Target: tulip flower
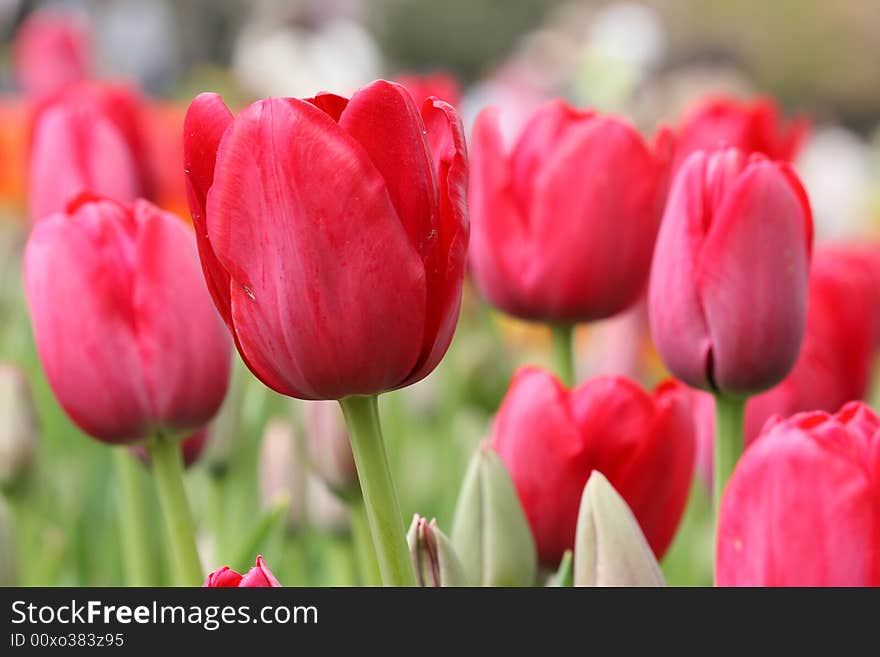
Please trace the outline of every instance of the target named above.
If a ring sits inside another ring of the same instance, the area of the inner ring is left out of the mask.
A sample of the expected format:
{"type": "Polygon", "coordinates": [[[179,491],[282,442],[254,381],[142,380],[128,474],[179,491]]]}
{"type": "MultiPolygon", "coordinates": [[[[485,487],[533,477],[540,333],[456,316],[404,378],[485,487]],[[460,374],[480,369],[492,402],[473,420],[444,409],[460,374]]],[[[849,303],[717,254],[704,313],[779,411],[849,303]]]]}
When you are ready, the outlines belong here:
{"type": "Polygon", "coordinates": [[[594,470],[589,477],[582,496],[577,523],[574,562],[574,585],[579,586],[632,586],[657,587],[666,585],[658,563],[639,526],[638,522],[627,504],[601,472],[594,470]]]}
{"type": "MultiPolygon", "coordinates": [[[[669,144],[666,133],[662,131],[655,145],[646,144],[636,130],[623,120],[574,109],[561,101],[552,101],[538,110],[510,150],[504,149],[498,109],[486,108],[475,121],[472,143],[473,172],[470,196],[473,230],[469,259],[477,286],[492,304],[517,317],[560,325],[611,317],[633,304],[645,288],[664,198],[669,144]]],[[[558,373],[571,384],[570,337],[563,332],[559,337],[562,348],[558,373]]]]}
{"type": "Polygon", "coordinates": [[[877,501],[880,497],[880,480],[877,476],[880,447],[880,418],[862,402],[851,402],[834,415],[819,411],[797,414],[787,419],[771,418],[754,444],[745,452],[731,479],[722,503],[717,545],[716,584],[723,586],[880,586],[880,569],[878,565],[877,501]]]}
{"type": "Polygon", "coordinates": [[[12,63],[14,76],[19,87],[31,96],[41,96],[55,92],[72,83],[85,79],[91,74],[93,54],[91,47],[91,35],[86,25],[75,15],[49,10],[41,10],[33,13],[22,23],[15,36],[12,49],[12,63]]]}
{"type": "MultiPolygon", "coordinates": [[[[69,417],[88,434],[106,443],[123,444],[146,442],[173,543],[178,580],[183,584],[198,581],[201,569],[192,535],[192,524],[181,481],[182,465],[177,438],[204,426],[218,410],[226,391],[230,366],[229,340],[201,279],[195,243],[190,230],[177,218],[140,199],[129,207],[98,197],[83,196],[70,203],[65,211],[43,218],[31,233],[24,255],[24,283],[37,349],[50,386],[69,417]]],[[[131,477],[128,468],[121,475],[131,477]]]]}
{"type": "Polygon", "coordinates": [[[422,74],[406,73],[398,75],[394,80],[408,90],[417,105],[432,97],[439,99],[457,107],[461,99],[461,89],[457,80],[452,74],[443,72],[433,72],[435,73],[422,74]]]}
{"type": "Polygon", "coordinates": [[[308,99],[271,98],[254,103],[235,118],[216,94],[201,94],[190,105],[184,124],[184,149],[188,196],[208,288],[244,360],[259,379],[277,392],[302,399],[338,399],[343,404],[352,443],[367,439],[372,445],[354,451],[369,513],[386,512],[389,517],[370,523],[375,531],[387,532],[387,553],[379,555],[388,581],[411,584],[415,581],[380,436],[375,395],[419,381],[434,369],[449,346],[458,316],[469,229],[466,211],[467,166],[462,125],[453,107],[433,98],[418,108],[407,91],[394,83],[377,81],[356,92],[350,100],[327,93],[308,99]]]}
{"type": "Polygon", "coordinates": [[[226,566],[211,572],[203,584],[204,588],[256,588],[281,587],[281,585],[269,569],[261,555],[256,558],[256,565],[243,575],[226,566]]]}
{"type": "Polygon", "coordinates": [[[806,194],[791,166],[731,148],[712,153],[694,152],[675,176],[656,246],[648,293],[649,315],[652,335],[662,358],[672,374],[689,384],[716,394],[715,495],[716,512],[724,485],[742,449],[742,424],[746,396],[775,386],[792,370],[799,352],[805,328],[809,263],[812,243],[812,218],[806,194]]]}
{"type": "Polygon", "coordinates": [[[419,587],[446,587],[467,586],[468,582],[464,569],[450,541],[439,529],[435,520],[430,521],[416,514],[413,519],[408,534],[408,541],[419,587]]]}
{"type": "Polygon", "coordinates": [[[802,118],[787,122],[782,119],[777,103],[770,98],[758,98],[751,101],[743,101],[723,95],[706,99],[688,111],[677,131],[674,164],[675,171],[695,152],[701,150],[710,151],[725,147],[734,147],[747,154],[761,153],[773,160],[793,161],[809,131],[809,122],[802,118]]]}
{"type": "MultiPolygon", "coordinates": [[[[744,444],[749,445],[758,435],[765,422],[775,414],[787,417],[796,413],[814,410],[833,412],[849,401],[864,398],[868,391],[876,347],[876,321],[868,321],[880,306],[878,299],[880,292],[865,250],[839,246],[818,249],[812,261],[809,280],[809,297],[804,340],[797,360],[790,374],[773,388],[749,399],[745,407],[744,444]]],[[[714,423],[714,400],[708,393],[697,393],[702,398],[698,404],[704,411],[697,425],[703,428],[698,432],[698,468],[707,481],[711,481],[714,423]]]]}
{"type": "Polygon", "coordinates": [[[258,460],[259,490],[261,500],[264,508],[271,508],[281,503],[286,505],[286,526],[289,531],[296,532],[304,525],[306,510],[306,498],[307,470],[301,442],[290,422],[281,418],[273,418],[267,423],[262,436],[258,460]]]}
{"type": "Polygon", "coordinates": [[[584,487],[593,469],[601,471],[631,508],[657,558],[662,557],[671,542],[685,506],[694,465],[694,428],[688,390],[673,382],[662,384],[650,395],[629,379],[608,376],[595,378],[568,392],[553,375],[532,366],[517,371],[493,425],[492,445],[511,474],[536,541],[541,563],[554,568],[565,550],[574,547],[578,511],[584,487]]]}
{"type": "Polygon", "coordinates": [[[154,198],[154,167],[167,170],[168,162],[153,162],[147,146],[146,126],[142,106],[144,102],[135,90],[123,84],[83,83],[69,87],[38,102],[32,113],[28,174],[28,204],[32,221],[62,210],[69,201],[86,192],[105,196],[127,205],[137,197],[154,198]]]}
{"type": "Polygon", "coordinates": [[[23,371],[13,365],[6,363],[0,363],[0,489],[13,485],[28,469],[33,460],[39,433],[39,428],[30,385],[23,371]]]}
{"type": "Polygon", "coordinates": [[[511,477],[502,461],[488,443],[483,443],[476,451],[466,472],[457,503],[452,528],[452,541],[463,563],[469,582],[481,586],[534,586],[537,569],[537,553],[534,539],[511,477]]]}

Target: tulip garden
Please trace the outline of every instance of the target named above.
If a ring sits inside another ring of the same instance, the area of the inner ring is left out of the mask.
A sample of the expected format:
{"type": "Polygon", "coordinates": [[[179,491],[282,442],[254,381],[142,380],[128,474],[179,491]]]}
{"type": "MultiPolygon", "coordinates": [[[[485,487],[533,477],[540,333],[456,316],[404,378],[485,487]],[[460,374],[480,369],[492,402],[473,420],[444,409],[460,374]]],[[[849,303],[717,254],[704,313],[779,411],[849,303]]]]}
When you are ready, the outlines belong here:
{"type": "MultiPolygon", "coordinates": [[[[0,584],[32,586],[446,586],[880,586],[880,417],[872,404],[880,330],[880,245],[870,229],[880,214],[877,198],[855,211],[855,227],[840,229],[843,210],[821,181],[844,175],[833,156],[817,176],[812,163],[821,158],[822,120],[765,93],[725,89],[720,76],[699,83],[675,111],[649,118],[636,109],[638,64],[594,47],[565,84],[535,83],[522,51],[493,73],[465,79],[437,67],[410,70],[387,67],[353,81],[323,68],[336,54],[294,34],[315,51],[275,67],[305,69],[297,84],[260,66],[273,38],[243,37],[231,68],[198,75],[163,96],[139,81],[103,74],[89,15],[42,7],[17,14],[8,45],[9,84],[0,106],[0,584]]],[[[649,24],[628,2],[613,18],[621,30],[649,24]]],[[[864,167],[863,189],[880,188],[880,165],[864,167]]],[[[359,72],[369,57],[338,65],[359,72]]],[[[346,48],[362,43],[345,31],[346,48]]]]}

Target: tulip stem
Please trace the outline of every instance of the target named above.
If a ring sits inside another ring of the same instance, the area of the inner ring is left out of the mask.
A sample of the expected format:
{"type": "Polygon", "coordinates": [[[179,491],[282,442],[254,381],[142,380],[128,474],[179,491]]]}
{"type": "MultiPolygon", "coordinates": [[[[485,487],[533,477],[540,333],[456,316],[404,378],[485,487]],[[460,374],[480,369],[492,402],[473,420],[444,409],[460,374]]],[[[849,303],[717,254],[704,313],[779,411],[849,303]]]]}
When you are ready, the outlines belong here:
{"type": "Polygon", "coordinates": [[[370,535],[369,523],[362,498],[349,503],[349,510],[353,545],[359,573],[363,586],[379,586],[382,582],[375,551],[370,535]]]}
{"type": "Polygon", "coordinates": [[[399,505],[389,467],[379,420],[377,395],[365,396],[350,396],[339,401],[343,411],[351,443],[369,525],[384,586],[415,586],[416,582],[399,505]]]}
{"type": "Polygon", "coordinates": [[[177,586],[198,586],[202,581],[204,576],[195,540],[194,525],[183,482],[183,465],[179,442],[158,433],[148,444],[151,457],[153,472],[164,517],[174,565],[174,581],[177,586]]]}
{"type": "Polygon", "coordinates": [[[716,418],[714,452],[713,499],[716,528],[718,523],[722,496],[728,481],[743,451],[743,426],[745,405],[748,398],[742,397],[731,397],[720,394],[715,394],[716,418]]]}
{"type": "Polygon", "coordinates": [[[147,523],[147,517],[145,505],[144,488],[140,479],[140,466],[133,455],[122,447],[114,449],[119,490],[118,495],[119,529],[123,552],[123,563],[126,586],[146,587],[154,584],[153,579],[150,544],[150,534],[147,523]]]}
{"type": "Polygon", "coordinates": [[[572,387],[574,384],[574,361],[573,342],[574,324],[553,324],[551,328],[553,339],[554,367],[557,375],[566,387],[572,387]]]}

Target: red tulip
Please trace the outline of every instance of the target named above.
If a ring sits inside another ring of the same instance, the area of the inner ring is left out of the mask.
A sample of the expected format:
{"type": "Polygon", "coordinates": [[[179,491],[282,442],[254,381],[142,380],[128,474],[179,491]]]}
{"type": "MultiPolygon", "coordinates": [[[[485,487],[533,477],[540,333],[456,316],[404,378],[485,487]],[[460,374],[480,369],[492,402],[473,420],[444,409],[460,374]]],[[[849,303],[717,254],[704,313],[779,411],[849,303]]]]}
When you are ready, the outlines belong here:
{"type": "Polygon", "coordinates": [[[405,87],[410,93],[418,106],[431,97],[435,97],[448,103],[453,106],[458,106],[461,98],[461,89],[457,80],[452,74],[443,72],[433,72],[435,73],[423,74],[406,73],[398,76],[395,81],[405,87]]]}
{"type": "Polygon", "coordinates": [[[721,586],[880,586],[880,510],[880,419],[862,402],[850,402],[834,416],[820,411],[799,414],[785,420],[777,418],[768,422],[760,437],[744,454],[730,480],[722,502],[717,548],[716,581],[721,586]]]}
{"type": "Polygon", "coordinates": [[[692,153],[701,150],[710,151],[725,147],[734,147],[748,154],[761,153],[773,160],[792,161],[797,154],[809,130],[809,124],[804,118],[785,123],[781,117],[779,109],[773,99],[761,98],[750,101],[743,101],[728,97],[713,97],[705,100],[687,113],[678,131],[676,142],[674,170],[678,169],[692,153]]]}
{"type": "Polygon", "coordinates": [[[455,109],[440,100],[429,100],[419,109],[402,86],[379,80],[358,91],[350,100],[326,93],[307,100],[273,98],[256,102],[234,118],[216,94],[202,94],[192,102],[185,120],[184,145],[189,200],[208,287],[235,340],[242,357],[259,379],[280,393],[305,399],[336,399],[355,394],[372,394],[408,385],[430,374],[448,348],[458,316],[469,228],[465,203],[467,168],[463,131],[455,109]]]}
{"type": "Polygon", "coordinates": [[[146,147],[141,105],[142,101],[135,91],[124,85],[86,83],[69,87],[37,104],[33,112],[29,169],[29,208],[32,219],[37,220],[54,212],[62,211],[68,202],[85,192],[102,195],[126,204],[139,197],[152,197],[154,189],[152,167],[146,147]]]}
{"type": "Polygon", "coordinates": [[[14,75],[17,83],[28,95],[37,96],[52,93],[71,83],[85,79],[90,75],[92,67],[91,36],[86,25],[72,15],[44,9],[31,14],[18,30],[13,44],[12,53],[14,75]]]}
{"type": "Polygon", "coordinates": [[[205,425],[217,411],[226,391],[230,366],[229,341],[202,282],[193,236],[181,220],[141,199],[128,208],[111,200],[83,197],[70,204],[66,212],[48,216],[33,228],[24,258],[24,282],[38,351],[51,387],[65,411],[86,433],[109,443],[133,443],[158,428],[176,433],[190,432],[205,425]]]}
{"type": "Polygon", "coordinates": [[[752,393],[772,387],[786,376],[795,363],[801,344],[806,316],[808,272],[812,238],[812,221],[809,203],[800,182],[787,164],[770,161],[759,155],[748,156],[734,148],[710,154],[699,152],[690,157],[675,178],[656,246],[649,289],[649,311],[652,334],[662,359],[674,375],[692,386],[730,393],[752,393]]]}
{"type": "MultiPolygon", "coordinates": [[[[875,321],[869,321],[880,307],[880,293],[869,264],[863,259],[861,251],[838,247],[826,247],[816,252],[811,265],[805,335],[797,361],[789,375],[775,387],[750,399],[746,405],[744,437],[747,446],[755,439],[768,419],[777,414],[786,417],[799,412],[818,410],[833,412],[849,401],[863,398],[868,391],[875,350],[875,321]]],[[[702,409],[702,420],[698,419],[698,468],[711,481],[714,424],[714,403],[712,395],[698,392],[699,398],[695,406],[702,409]]]]}
{"type": "Polygon", "coordinates": [[[256,565],[249,570],[246,574],[242,575],[226,566],[212,572],[208,576],[202,587],[224,588],[249,587],[253,588],[262,587],[282,587],[266,565],[261,555],[256,558],[256,565]]]}
{"type": "Polygon", "coordinates": [[[661,557],[671,542],[685,506],[694,466],[694,431],[689,396],[684,387],[672,382],[659,386],[652,396],[624,377],[597,377],[568,392],[552,374],[527,366],[516,373],[493,426],[492,444],[511,474],[534,535],[542,563],[555,567],[565,550],[573,547],[580,499],[588,477],[594,469],[604,474],[633,510],[656,556],[661,557]]]}
{"type": "Polygon", "coordinates": [[[473,227],[470,257],[474,277],[483,294],[495,305],[509,313],[527,319],[568,322],[600,319],[616,314],[636,301],[646,282],[665,189],[667,139],[659,138],[657,148],[647,145],[632,126],[621,120],[574,109],[558,99],[543,106],[527,125],[509,153],[503,145],[497,108],[486,109],[477,119],[472,139],[473,173],[470,197],[473,227]]]}

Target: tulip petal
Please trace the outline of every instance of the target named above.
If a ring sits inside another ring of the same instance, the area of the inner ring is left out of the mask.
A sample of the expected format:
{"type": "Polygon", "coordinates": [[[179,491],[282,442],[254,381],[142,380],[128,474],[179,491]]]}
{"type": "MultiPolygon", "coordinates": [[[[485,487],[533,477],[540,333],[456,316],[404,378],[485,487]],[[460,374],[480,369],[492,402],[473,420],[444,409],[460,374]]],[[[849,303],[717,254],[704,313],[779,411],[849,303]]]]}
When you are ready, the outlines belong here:
{"type": "Polygon", "coordinates": [[[402,385],[408,385],[422,379],[434,369],[447,351],[455,330],[459,314],[469,235],[467,208],[468,163],[463,126],[455,109],[447,103],[436,99],[429,99],[424,105],[422,112],[431,154],[439,185],[439,222],[436,248],[426,264],[426,281],[428,289],[428,301],[423,350],[415,369],[402,385]]]}
{"type": "Polygon", "coordinates": [[[46,218],[35,227],[28,242],[24,262],[25,287],[37,346],[48,380],[59,402],[72,419],[87,433],[104,441],[118,443],[141,439],[149,428],[150,406],[136,335],[136,321],[131,299],[132,280],[130,262],[134,249],[134,228],[122,207],[107,201],[82,205],[72,216],[54,215],[46,218]],[[58,303],[59,299],[76,300],[75,314],[66,304],[58,303]]]}
{"type": "Polygon", "coordinates": [[[217,411],[226,393],[230,369],[230,345],[226,329],[202,283],[194,237],[181,220],[141,199],[134,204],[133,213],[139,229],[135,257],[134,305],[137,318],[137,336],[148,393],[153,407],[153,417],[168,428],[178,431],[199,428],[208,422],[217,411]]]}
{"type": "Polygon", "coordinates": [[[785,175],[770,161],[753,161],[727,191],[709,230],[694,274],[712,341],[713,379],[719,389],[729,392],[751,392],[768,388],[779,382],[791,369],[798,355],[805,326],[809,248],[805,233],[803,204],[785,175]]]}
{"type": "Polygon", "coordinates": [[[320,109],[338,123],[342,114],[349,102],[347,98],[331,93],[322,92],[311,98],[303,99],[320,109]]]}
{"type": "Polygon", "coordinates": [[[648,293],[651,333],[665,364],[676,377],[695,387],[712,388],[712,343],[695,281],[698,264],[696,257],[705,238],[705,210],[704,179],[707,162],[706,154],[699,152],[692,155],[682,167],[674,182],[655,246],[648,293]]]}
{"type": "Polygon", "coordinates": [[[529,213],[531,220],[529,227],[538,257],[527,275],[526,287],[548,316],[561,320],[594,320],[617,314],[636,300],[645,287],[660,216],[657,198],[662,176],[661,166],[635,129],[618,119],[595,117],[569,127],[534,176],[529,213]]]}
{"type": "Polygon", "coordinates": [[[473,226],[469,247],[470,265],[481,292],[500,308],[512,314],[525,317],[530,317],[530,305],[519,282],[529,258],[526,220],[512,194],[512,186],[507,158],[504,148],[497,108],[489,107],[477,117],[472,134],[469,203],[473,226]]]}
{"type": "Polygon", "coordinates": [[[253,104],[240,115],[224,136],[218,151],[216,174],[207,199],[208,234],[216,255],[232,277],[232,317],[242,353],[261,380],[283,394],[309,399],[332,399],[393,388],[400,382],[400,372],[413,369],[421,349],[426,299],[424,265],[409,241],[390,199],[384,181],[361,147],[326,114],[305,101],[270,99],[253,104]]]}
{"type": "Polygon", "coordinates": [[[208,238],[206,215],[206,202],[208,191],[213,183],[217,152],[223,134],[233,122],[233,116],[218,94],[202,93],[194,99],[187,111],[184,121],[183,135],[184,143],[184,168],[187,198],[194,226],[199,254],[205,279],[211,295],[224,321],[231,327],[230,277],[217,258],[208,238]]]}

